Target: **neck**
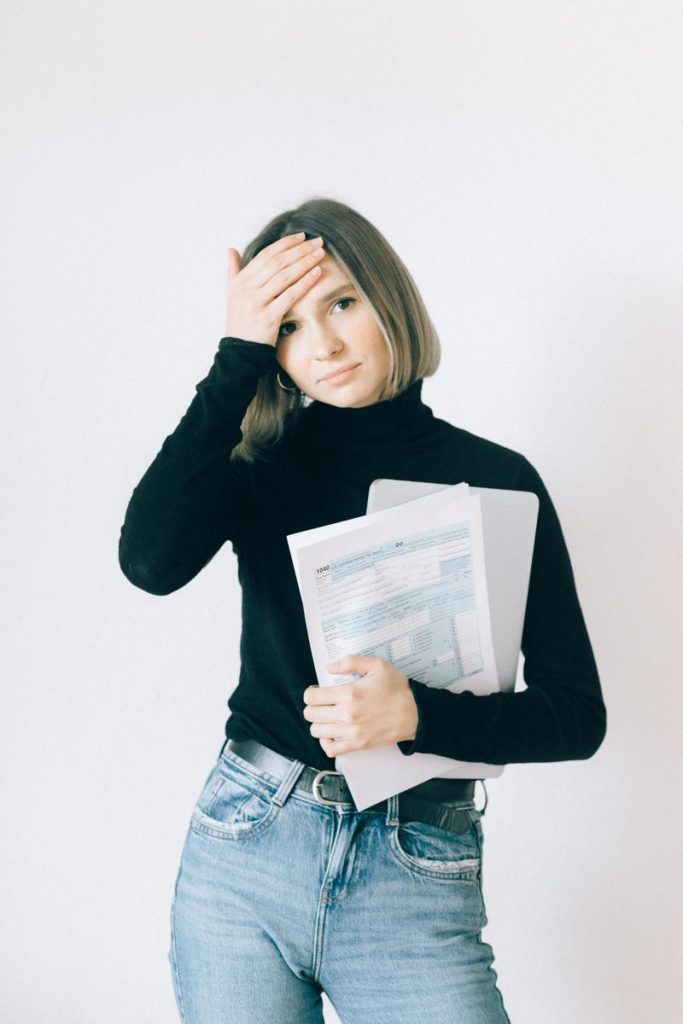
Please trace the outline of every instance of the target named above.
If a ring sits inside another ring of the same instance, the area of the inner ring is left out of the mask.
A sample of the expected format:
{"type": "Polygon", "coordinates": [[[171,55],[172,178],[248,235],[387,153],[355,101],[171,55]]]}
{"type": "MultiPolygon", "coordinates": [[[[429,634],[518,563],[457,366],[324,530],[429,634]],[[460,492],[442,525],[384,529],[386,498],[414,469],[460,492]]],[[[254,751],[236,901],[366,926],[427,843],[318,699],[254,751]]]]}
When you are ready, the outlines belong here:
{"type": "Polygon", "coordinates": [[[345,441],[371,442],[375,440],[404,442],[417,439],[429,433],[433,426],[434,417],[432,411],[422,400],[421,394],[423,381],[421,378],[414,381],[395,397],[358,408],[334,406],[320,401],[313,401],[304,411],[304,419],[308,429],[320,436],[324,436],[341,443],[345,441]]]}

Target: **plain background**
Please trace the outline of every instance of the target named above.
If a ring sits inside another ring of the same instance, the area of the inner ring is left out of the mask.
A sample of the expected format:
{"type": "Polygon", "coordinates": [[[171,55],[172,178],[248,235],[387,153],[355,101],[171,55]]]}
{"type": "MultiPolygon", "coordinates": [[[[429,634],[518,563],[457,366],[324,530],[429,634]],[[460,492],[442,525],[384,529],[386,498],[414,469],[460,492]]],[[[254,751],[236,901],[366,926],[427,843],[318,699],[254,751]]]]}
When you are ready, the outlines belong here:
{"type": "Polygon", "coordinates": [[[485,897],[500,986],[514,1024],[672,1024],[680,1020],[681,710],[681,386],[683,237],[681,121],[683,17],[679,3],[565,3],[226,2],[68,3],[9,4],[3,30],[4,380],[4,620],[1,734],[2,804],[1,1017],[12,1024],[162,1024],[177,1020],[167,955],[170,901],[191,807],[222,743],[227,699],[238,677],[239,594],[233,550],[225,547],[196,579],[171,597],[154,597],[132,587],[117,566],[118,535],[132,489],[189,404],[225,330],[227,247],[242,248],[273,215],[316,194],[354,205],[384,233],[414,275],[443,342],[443,364],[422,392],[437,416],[526,454],[546,482],[560,515],[608,704],[608,736],[590,761],[509,766],[490,786],[486,818],[485,897]]]}

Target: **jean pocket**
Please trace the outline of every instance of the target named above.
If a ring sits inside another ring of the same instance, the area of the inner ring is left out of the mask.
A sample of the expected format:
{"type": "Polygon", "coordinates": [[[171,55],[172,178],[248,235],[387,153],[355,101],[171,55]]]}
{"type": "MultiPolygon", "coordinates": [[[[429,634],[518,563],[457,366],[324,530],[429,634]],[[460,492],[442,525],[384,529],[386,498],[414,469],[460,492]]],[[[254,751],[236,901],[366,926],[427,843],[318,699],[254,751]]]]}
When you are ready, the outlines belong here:
{"type": "Polygon", "coordinates": [[[239,840],[254,837],[262,832],[274,819],[280,806],[273,802],[271,792],[265,784],[255,777],[250,776],[220,757],[206,780],[193,809],[190,824],[191,831],[221,839],[239,840]]]}
{"type": "Polygon", "coordinates": [[[454,833],[428,823],[417,821],[403,821],[391,827],[389,842],[391,852],[398,861],[413,874],[421,877],[449,881],[467,881],[479,883],[481,870],[481,841],[477,812],[472,812],[470,828],[462,832],[454,833]]]}

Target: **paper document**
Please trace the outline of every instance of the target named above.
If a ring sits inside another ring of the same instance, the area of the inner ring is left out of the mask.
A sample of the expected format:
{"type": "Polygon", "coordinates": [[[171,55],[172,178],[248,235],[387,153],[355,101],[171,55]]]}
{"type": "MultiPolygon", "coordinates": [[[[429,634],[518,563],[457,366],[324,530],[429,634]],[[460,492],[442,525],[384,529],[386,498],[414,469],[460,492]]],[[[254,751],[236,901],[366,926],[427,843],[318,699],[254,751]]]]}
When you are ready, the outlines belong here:
{"type": "MultiPolygon", "coordinates": [[[[467,484],[454,485],[396,507],[287,536],[300,589],[311,650],[319,684],[327,687],[363,677],[354,673],[331,675],[325,664],[351,654],[379,656],[410,677],[429,685],[484,694],[498,689],[485,568],[480,497],[469,493],[467,484]]],[[[394,743],[337,756],[337,769],[344,772],[358,810],[446,771],[454,761],[437,755],[419,753],[406,757],[394,743]]],[[[473,778],[477,777],[477,764],[471,764],[473,778]]]]}

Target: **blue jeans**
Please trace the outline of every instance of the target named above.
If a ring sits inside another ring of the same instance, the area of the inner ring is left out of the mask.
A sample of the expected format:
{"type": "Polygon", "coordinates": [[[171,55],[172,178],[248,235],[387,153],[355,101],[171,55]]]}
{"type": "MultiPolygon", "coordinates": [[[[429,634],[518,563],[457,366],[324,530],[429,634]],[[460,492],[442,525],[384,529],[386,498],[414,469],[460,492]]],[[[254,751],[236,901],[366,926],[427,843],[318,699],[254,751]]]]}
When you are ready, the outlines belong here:
{"type": "Polygon", "coordinates": [[[398,797],[390,798],[386,811],[358,811],[351,805],[321,805],[311,793],[291,792],[304,765],[295,759],[281,780],[251,764],[224,745],[198,796],[182,851],[171,911],[170,963],[178,1012],[184,1024],[323,1024],[321,991],[325,992],[343,1024],[428,1024],[510,1024],[496,981],[492,948],[480,938],[487,921],[481,887],[483,837],[480,813],[471,799],[452,805],[468,809],[473,825],[458,835],[422,822],[398,821],[398,797]]]}

